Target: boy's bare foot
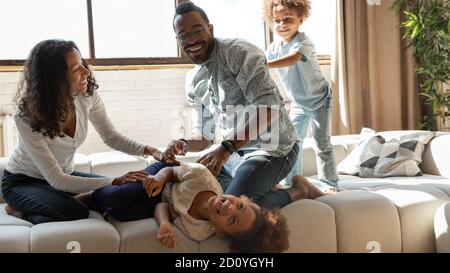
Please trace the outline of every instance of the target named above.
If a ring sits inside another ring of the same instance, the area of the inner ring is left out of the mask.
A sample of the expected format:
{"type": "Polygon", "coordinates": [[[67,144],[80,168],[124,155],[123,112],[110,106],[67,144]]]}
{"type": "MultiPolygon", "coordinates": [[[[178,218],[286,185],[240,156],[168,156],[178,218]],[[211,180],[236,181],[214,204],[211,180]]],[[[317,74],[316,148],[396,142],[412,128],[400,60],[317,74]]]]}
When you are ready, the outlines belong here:
{"type": "Polygon", "coordinates": [[[288,190],[288,191],[291,195],[292,200],[294,201],[302,199],[315,199],[322,196],[328,195],[328,193],[324,193],[310,182],[303,176],[294,176],[292,179],[292,187],[286,190],[288,190]]]}
{"type": "Polygon", "coordinates": [[[22,218],[22,214],[21,212],[16,210],[10,206],[11,205],[6,204],[5,208],[4,208],[7,214],[11,216],[17,217],[18,218],[22,218]]]}

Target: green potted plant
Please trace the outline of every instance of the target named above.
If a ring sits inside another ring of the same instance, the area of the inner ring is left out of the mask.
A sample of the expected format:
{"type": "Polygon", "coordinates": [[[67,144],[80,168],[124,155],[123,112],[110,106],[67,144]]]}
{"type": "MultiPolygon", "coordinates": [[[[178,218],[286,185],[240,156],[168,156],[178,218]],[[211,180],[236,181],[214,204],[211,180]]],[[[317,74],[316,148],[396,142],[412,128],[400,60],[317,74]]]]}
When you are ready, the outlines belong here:
{"type": "Polygon", "coordinates": [[[424,98],[425,106],[430,108],[431,115],[425,115],[423,121],[422,125],[425,129],[450,131],[450,92],[449,88],[450,76],[450,0],[395,0],[392,7],[399,13],[403,13],[401,25],[404,30],[404,39],[408,39],[413,51],[413,55],[415,59],[415,72],[419,78],[420,88],[420,95],[424,98]]]}

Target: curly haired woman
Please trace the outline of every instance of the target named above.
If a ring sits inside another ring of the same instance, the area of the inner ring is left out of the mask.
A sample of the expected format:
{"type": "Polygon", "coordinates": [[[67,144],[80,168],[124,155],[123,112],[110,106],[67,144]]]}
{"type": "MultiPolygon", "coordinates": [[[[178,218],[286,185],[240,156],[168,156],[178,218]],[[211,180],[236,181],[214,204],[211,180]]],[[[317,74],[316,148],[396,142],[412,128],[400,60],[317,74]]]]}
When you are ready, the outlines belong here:
{"type": "Polygon", "coordinates": [[[114,149],[133,155],[151,155],[161,160],[161,152],[150,146],[138,143],[118,133],[108,117],[103,103],[97,91],[98,86],[87,64],[74,42],[61,40],[47,40],[39,43],[33,48],[25,65],[24,76],[16,96],[18,103],[18,110],[14,118],[19,134],[18,146],[10,157],[3,175],[2,192],[7,205],[5,209],[8,214],[19,216],[34,224],[47,222],[76,220],[89,217],[89,208],[74,195],[84,193],[84,200],[89,200],[88,192],[109,185],[119,185],[130,182],[143,181],[148,174],[144,171],[130,172],[120,177],[110,178],[74,172],[74,154],[86,139],[89,120],[101,137],[104,143],[114,149]]]}

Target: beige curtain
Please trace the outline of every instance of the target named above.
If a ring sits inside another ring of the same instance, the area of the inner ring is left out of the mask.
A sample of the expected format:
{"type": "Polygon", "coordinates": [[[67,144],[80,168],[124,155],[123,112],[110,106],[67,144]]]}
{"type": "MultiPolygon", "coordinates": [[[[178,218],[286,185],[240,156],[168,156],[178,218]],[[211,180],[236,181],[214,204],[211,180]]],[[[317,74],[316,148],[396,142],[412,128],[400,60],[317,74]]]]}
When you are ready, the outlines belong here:
{"type": "Polygon", "coordinates": [[[393,0],[370,1],[362,0],[336,0],[337,4],[336,44],[336,51],[332,59],[333,112],[332,117],[332,134],[337,135],[359,133],[363,126],[369,127],[377,131],[413,129],[417,129],[419,125],[419,115],[420,111],[417,81],[414,75],[413,60],[411,52],[402,39],[399,16],[390,9],[393,0]]]}

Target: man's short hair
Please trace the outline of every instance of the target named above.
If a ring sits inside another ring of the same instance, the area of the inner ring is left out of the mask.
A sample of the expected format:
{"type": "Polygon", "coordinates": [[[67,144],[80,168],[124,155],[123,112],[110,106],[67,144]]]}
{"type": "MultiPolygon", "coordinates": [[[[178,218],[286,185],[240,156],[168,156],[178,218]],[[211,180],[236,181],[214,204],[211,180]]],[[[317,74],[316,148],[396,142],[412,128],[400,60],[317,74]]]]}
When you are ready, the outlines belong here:
{"type": "MultiPolygon", "coordinates": [[[[180,15],[193,11],[198,12],[202,17],[205,21],[205,22],[209,24],[209,20],[208,17],[203,9],[197,6],[192,2],[190,1],[186,1],[177,6],[176,11],[175,9],[175,14],[173,18],[173,23],[175,20],[176,16],[180,15]]],[[[175,28],[174,24],[173,27],[175,28]]]]}

